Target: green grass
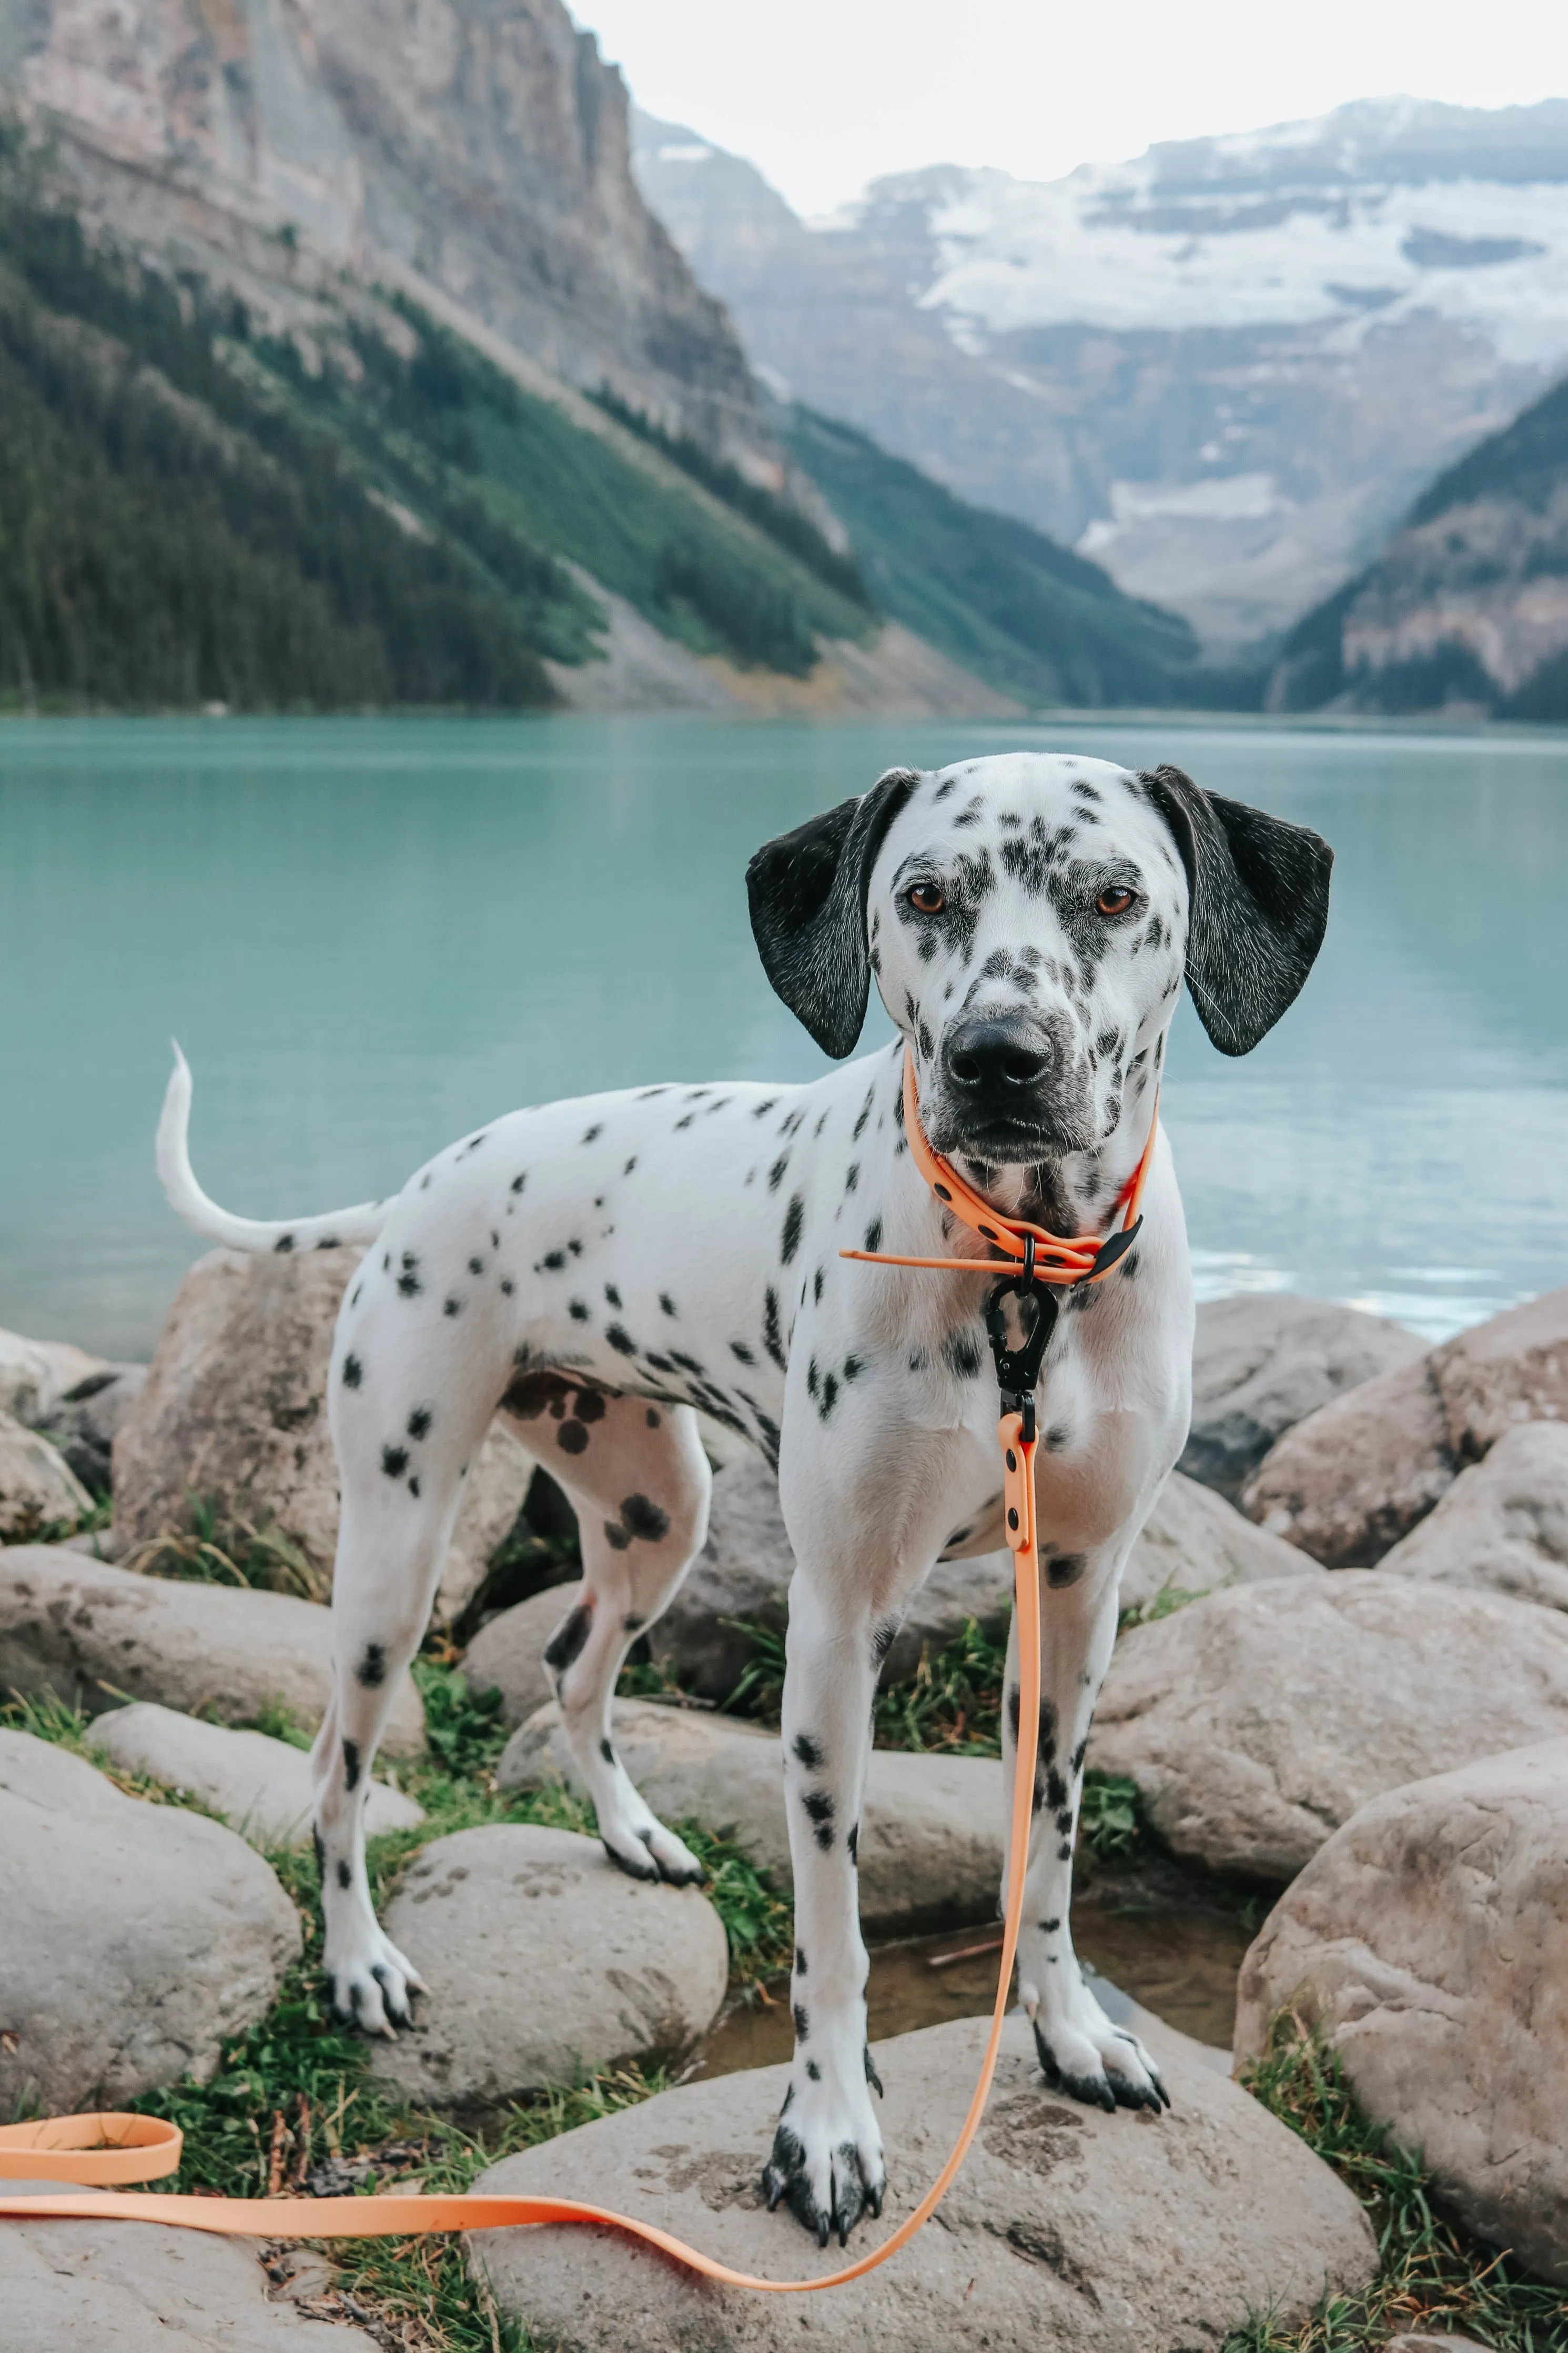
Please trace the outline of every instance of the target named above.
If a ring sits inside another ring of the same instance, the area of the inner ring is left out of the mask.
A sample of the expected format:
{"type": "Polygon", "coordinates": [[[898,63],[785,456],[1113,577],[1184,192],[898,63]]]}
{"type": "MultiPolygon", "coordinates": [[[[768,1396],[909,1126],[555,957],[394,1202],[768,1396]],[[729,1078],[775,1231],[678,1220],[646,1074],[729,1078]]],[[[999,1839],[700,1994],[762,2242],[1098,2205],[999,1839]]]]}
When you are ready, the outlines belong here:
{"type": "Polygon", "coordinates": [[[1359,2112],[1339,2055],[1303,2031],[1289,2012],[1275,2021],[1268,2052],[1242,2076],[1247,2089],[1332,2167],[1365,2207],[1381,2257],[1378,2276],[1363,2295],[1327,2297],[1301,2327],[1283,2330],[1265,2313],[1229,2337],[1223,2353],[1358,2353],[1399,2333],[1421,2331],[1469,2336],[1502,2353],[1568,2353],[1568,2295],[1526,2274],[1510,2256],[1489,2248],[1443,2216],[1432,2179],[1418,2156],[1403,2149],[1359,2112]]]}

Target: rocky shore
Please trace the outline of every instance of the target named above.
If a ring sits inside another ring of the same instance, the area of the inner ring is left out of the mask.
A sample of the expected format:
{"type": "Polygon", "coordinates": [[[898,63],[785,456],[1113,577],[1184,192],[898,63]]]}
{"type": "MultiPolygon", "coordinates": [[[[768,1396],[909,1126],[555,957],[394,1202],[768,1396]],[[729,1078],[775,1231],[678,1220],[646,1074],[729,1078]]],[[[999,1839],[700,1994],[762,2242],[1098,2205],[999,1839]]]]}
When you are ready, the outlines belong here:
{"type": "MultiPolygon", "coordinates": [[[[1178,2098],[1168,2119],[1101,2118],[1047,2092],[1020,2036],[1009,2040],[980,2147],[933,2229],[871,2286],[812,2305],[824,2339],[939,2347],[1221,2345],[1257,2310],[1296,2327],[1326,2295],[1370,2295],[1380,2257],[1352,2189],[1240,2085],[1294,2034],[1319,2037],[1367,2122],[1422,2159],[1454,2224],[1549,2288],[1568,2277],[1568,1291],[1502,1314],[1436,1349],[1358,1312],[1291,1297],[1237,1297],[1199,1310],[1192,1440],[1128,1564],[1123,1619],[1088,1760],[1158,1869],[1254,1905],[1228,2084],[1199,2045],[1150,2024],[1178,2098]]],[[[229,2075],[313,1983],[307,1742],[325,1703],[337,1494],[321,1399],[331,1326],[351,1257],[298,1261],[213,1253],[185,1276],[150,1367],[104,1363],[65,1343],[0,1339],[0,2116],[192,2098],[229,2075]]],[[[710,1841],[707,1892],[641,1887],[608,1866],[564,1752],[541,1658],[577,1571],[569,1518],[542,1463],[498,1428],[474,1469],[420,1672],[400,1691],[369,1819],[384,1919],[432,1980],[414,2034],[349,2058],[366,2115],[426,2116],[429,2134],[533,2118],[486,2182],[631,2203],[735,2263],[799,2270],[803,2250],[757,2211],[757,2164],[777,2101],[776,2070],[680,2082],[645,2101],[647,2070],[686,2067],[728,2000],[765,1980],[790,1883],[777,1745],[766,1701],[793,1567],[772,1475],[749,1459],[721,1464],[708,1545],[618,1701],[617,1746],[656,1809],[710,1841]],[[615,2081],[625,2088],[561,2138],[563,2085],[615,2081]]],[[[920,1696],[931,1736],[874,1750],[860,1861],[867,1932],[881,1939],[992,1920],[1000,1861],[1002,1770],[980,1713],[942,1715],[936,1669],[963,1655],[977,1677],[1005,1630],[1010,1567],[1004,1556],[939,1567],[891,1651],[888,1682],[920,1696]]],[[[20,2282],[21,2349],[121,2337],[132,2307],[175,2344],[216,2342],[199,2315],[225,2309],[226,2343],[391,2341],[335,2271],[119,2225],[3,2224],[6,2274],[20,2282]]],[[[767,2347],[799,2330],[799,2312],[714,2295],[618,2240],[476,2241],[469,2288],[484,2308],[561,2346],[767,2347]]],[[[979,2025],[955,2019],[880,2046],[899,2177],[882,2225],[892,2228],[950,2140],[977,2063],[979,2025]]],[[[250,2156],[252,2189],[363,2168],[352,2128],[324,2137],[301,2088],[250,2156]]]]}

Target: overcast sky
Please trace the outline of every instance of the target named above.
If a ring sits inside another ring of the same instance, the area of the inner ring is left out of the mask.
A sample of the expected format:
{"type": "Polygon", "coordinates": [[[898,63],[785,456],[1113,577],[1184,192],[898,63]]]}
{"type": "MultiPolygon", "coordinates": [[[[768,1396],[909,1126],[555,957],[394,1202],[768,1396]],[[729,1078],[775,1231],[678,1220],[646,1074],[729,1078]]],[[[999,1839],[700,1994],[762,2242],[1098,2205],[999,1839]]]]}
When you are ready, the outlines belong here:
{"type": "Polygon", "coordinates": [[[597,32],[605,56],[622,66],[635,100],[651,113],[686,123],[755,162],[801,212],[827,211],[881,174],[942,162],[996,165],[1024,178],[1053,178],[1086,160],[1120,161],[1161,140],[1251,128],[1319,113],[1350,98],[1398,93],[1489,107],[1568,94],[1568,5],[1558,0],[1082,0],[1069,9],[1052,0],[571,0],[577,21],[597,32]]]}

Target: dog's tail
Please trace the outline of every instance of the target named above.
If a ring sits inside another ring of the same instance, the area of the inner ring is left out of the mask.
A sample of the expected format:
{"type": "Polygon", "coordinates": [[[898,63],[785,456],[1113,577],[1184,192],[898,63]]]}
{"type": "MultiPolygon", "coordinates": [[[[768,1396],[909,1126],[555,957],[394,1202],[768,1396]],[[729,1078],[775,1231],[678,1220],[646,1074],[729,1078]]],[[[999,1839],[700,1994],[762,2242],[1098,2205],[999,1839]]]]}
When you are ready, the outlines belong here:
{"type": "Polygon", "coordinates": [[[391,1202],[366,1202],[337,1212],[289,1220],[255,1220],[233,1215],[211,1200],[198,1186],[189,1160],[187,1140],[193,1085],[190,1069],[177,1042],[174,1041],[174,1062],[157,1129],[155,1153],[158,1173],[170,1205],[195,1231],[219,1244],[245,1250],[286,1252],[366,1243],[379,1234],[390,1213],[391,1202]]]}

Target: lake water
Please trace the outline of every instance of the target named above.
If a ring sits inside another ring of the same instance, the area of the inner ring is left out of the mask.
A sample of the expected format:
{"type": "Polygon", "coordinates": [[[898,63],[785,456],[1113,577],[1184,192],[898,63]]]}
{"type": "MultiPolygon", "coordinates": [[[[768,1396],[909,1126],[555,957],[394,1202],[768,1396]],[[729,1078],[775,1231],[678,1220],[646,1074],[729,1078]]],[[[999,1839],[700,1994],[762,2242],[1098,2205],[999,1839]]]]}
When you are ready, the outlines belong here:
{"type": "Polygon", "coordinates": [[[1316,826],[1339,851],[1328,946],[1297,1008],[1247,1060],[1226,1062],[1182,1006],[1165,1095],[1202,1293],[1287,1288],[1364,1304],[1436,1337],[1568,1278],[1568,738],[1545,733],[1360,733],[1127,723],[792,725],[568,718],[529,721],[34,722],[0,724],[0,1324],[120,1355],[148,1354],[193,1241],[163,1205],[151,1141],[175,1033],[195,1068],[193,1156],[206,1188],[238,1211],[293,1214],[391,1191],[437,1146],[522,1102],[658,1079],[809,1077],[822,1058],[764,984],[747,927],[742,869],[760,841],[869,784],[883,767],[1031,745],[1186,766],[1203,784],[1316,826]]]}

